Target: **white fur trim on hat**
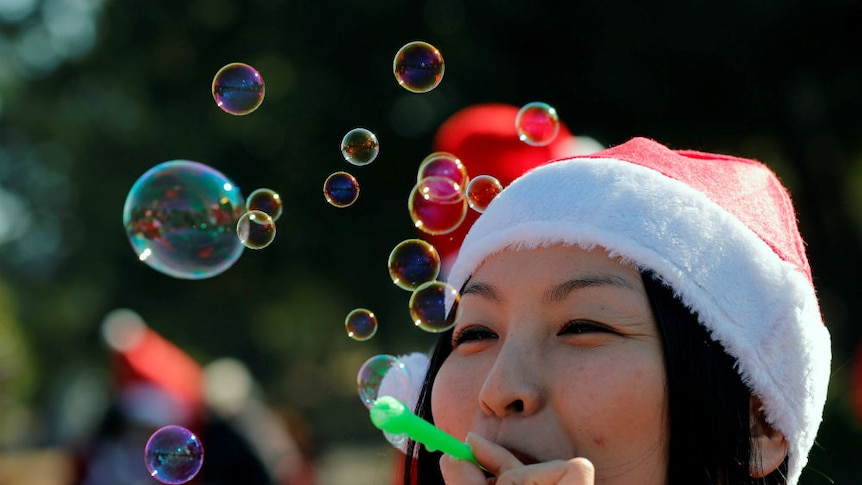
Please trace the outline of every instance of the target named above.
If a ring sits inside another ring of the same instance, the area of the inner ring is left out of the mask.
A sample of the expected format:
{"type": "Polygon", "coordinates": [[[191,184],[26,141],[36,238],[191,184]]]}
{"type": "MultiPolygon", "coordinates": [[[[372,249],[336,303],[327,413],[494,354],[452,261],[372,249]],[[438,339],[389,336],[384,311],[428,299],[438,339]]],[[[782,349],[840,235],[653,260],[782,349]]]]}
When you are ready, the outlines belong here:
{"type": "MultiPolygon", "coordinates": [[[[401,388],[403,380],[396,378],[391,370],[384,375],[378,390],[378,396],[392,396],[404,403],[409,410],[415,410],[429,365],[429,358],[425,353],[414,352],[410,354],[398,356],[406,368],[409,376],[409,388],[401,388]]],[[[387,440],[395,447],[399,449],[402,453],[406,453],[407,447],[407,440],[396,436],[386,435],[387,440]]]]}
{"type": "Polygon", "coordinates": [[[822,322],[815,291],[808,277],[795,265],[785,261],[739,219],[692,186],[645,167],[613,158],[578,158],[546,164],[521,177],[499,194],[467,234],[447,281],[459,289],[487,257],[506,248],[525,249],[562,243],[588,248],[601,246],[613,256],[654,272],[677,293],[682,302],[694,310],[713,338],[735,357],[743,380],[761,399],[767,421],[785,434],[789,443],[788,484],[795,484],[805,464],[821,420],[830,372],[831,351],[829,334],[822,322]]]}

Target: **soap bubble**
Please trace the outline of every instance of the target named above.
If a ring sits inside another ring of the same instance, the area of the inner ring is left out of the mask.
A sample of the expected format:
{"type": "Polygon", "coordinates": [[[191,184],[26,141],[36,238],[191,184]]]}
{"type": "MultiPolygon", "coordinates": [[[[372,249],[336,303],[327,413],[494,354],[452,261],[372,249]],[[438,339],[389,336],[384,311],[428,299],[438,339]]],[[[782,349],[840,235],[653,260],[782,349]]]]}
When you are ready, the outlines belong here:
{"type": "Polygon", "coordinates": [[[445,234],[454,231],[464,220],[467,213],[467,205],[462,186],[443,176],[431,176],[423,179],[414,186],[408,198],[408,210],[416,228],[426,233],[433,235],[445,234]]]}
{"type": "Polygon", "coordinates": [[[145,460],[147,468],[151,476],[164,484],[175,485],[189,482],[200,470],[203,463],[204,453],[203,446],[195,434],[182,426],[170,425],[162,428],[153,433],[147,442],[145,448],[145,460]]]}
{"type": "Polygon", "coordinates": [[[358,341],[364,341],[370,339],[376,334],[378,323],[375,314],[369,310],[362,308],[358,308],[351,311],[345,319],[345,327],[348,337],[358,341]]]}
{"type": "Polygon", "coordinates": [[[396,389],[411,389],[411,376],[406,366],[402,360],[392,355],[386,354],[379,354],[368,359],[361,367],[357,375],[357,387],[360,398],[366,407],[370,409],[378,397],[381,384],[385,376],[390,386],[396,389]]]}
{"type": "Polygon", "coordinates": [[[544,146],[549,144],[554,140],[558,133],[560,128],[560,123],[558,115],[555,109],[546,103],[540,102],[532,102],[523,106],[517,114],[515,124],[521,141],[534,146],[544,146]]]}
{"type": "Polygon", "coordinates": [[[245,213],[238,221],[236,229],[238,238],[243,245],[251,249],[261,249],[266,247],[272,243],[276,234],[276,227],[272,219],[267,213],[257,210],[252,210],[245,213]]]}
{"type": "Polygon", "coordinates": [[[419,41],[415,41],[402,46],[396,54],[393,63],[393,69],[396,79],[400,85],[409,91],[416,93],[423,93],[432,90],[441,82],[444,72],[444,63],[443,58],[439,50],[429,43],[419,41]]]}
{"type": "Polygon", "coordinates": [[[260,188],[253,191],[248,197],[246,201],[246,208],[248,211],[257,210],[264,212],[270,216],[274,222],[279,218],[282,213],[283,207],[283,203],[278,193],[271,189],[265,188],[260,188]]]}
{"type": "Polygon", "coordinates": [[[351,205],[357,200],[359,193],[359,186],[357,180],[349,173],[340,171],[332,174],[325,180],[323,188],[324,195],[327,201],[332,205],[339,208],[347,207],[351,205]]]}
{"type": "Polygon", "coordinates": [[[175,160],[156,165],[143,174],[134,184],[126,198],[123,213],[123,224],[132,247],[139,259],[154,269],[173,277],[187,279],[201,279],[216,276],[231,267],[242,254],[243,247],[236,235],[237,222],[244,212],[245,201],[238,188],[220,172],[204,164],[185,160],[175,160]]]}
{"type": "Polygon", "coordinates": [[[257,70],[247,64],[236,62],[224,66],[215,75],[212,84],[212,93],[217,105],[224,111],[233,115],[246,115],[256,110],[262,103],[265,93],[264,81],[257,70]]]}
{"type": "Polygon", "coordinates": [[[467,187],[467,200],[470,207],[476,211],[482,213],[487,208],[490,203],[503,189],[502,184],[495,177],[488,175],[480,175],[470,180],[467,187]]]}
{"type": "Polygon", "coordinates": [[[379,152],[379,143],[376,135],[367,129],[361,128],[355,128],[347,133],[343,138],[341,144],[341,151],[344,158],[347,162],[357,166],[363,166],[371,163],[377,156],[379,152]]]}
{"type": "Polygon", "coordinates": [[[454,325],[460,310],[459,304],[460,296],[457,289],[444,282],[438,281],[431,281],[420,286],[413,293],[409,301],[409,309],[412,320],[415,325],[423,330],[433,333],[438,333],[446,331],[454,325]]]}
{"type": "Polygon", "coordinates": [[[394,283],[401,288],[411,292],[423,284],[436,279],[441,269],[441,258],[432,244],[420,239],[409,239],[401,242],[390,252],[388,263],[389,273],[394,283]]]}
{"type": "Polygon", "coordinates": [[[449,179],[456,183],[462,188],[466,187],[468,180],[468,173],[466,167],[459,158],[452,154],[447,152],[438,151],[430,154],[421,162],[417,171],[417,182],[421,182],[425,178],[433,176],[441,176],[449,179]]]}

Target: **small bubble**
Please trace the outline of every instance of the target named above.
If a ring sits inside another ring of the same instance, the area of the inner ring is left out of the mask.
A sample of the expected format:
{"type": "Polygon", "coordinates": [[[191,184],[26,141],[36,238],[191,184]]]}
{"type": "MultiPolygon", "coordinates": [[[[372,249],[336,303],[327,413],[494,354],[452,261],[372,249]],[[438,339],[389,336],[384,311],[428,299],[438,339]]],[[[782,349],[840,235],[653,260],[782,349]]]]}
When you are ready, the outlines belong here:
{"type": "Polygon", "coordinates": [[[245,202],[238,188],[220,172],[204,164],[186,160],[174,160],[156,165],[143,174],[133,185],[126,198],[123,211],[123,223],[129,240],[139,260],[156,270],[173,277],[185,279],[201,279],[216,276],[231,267],[242,254],[243,247],[236,236],[236,225],[243,213],[245,202]]]}
{"type": "Polygon", "coordinates": [[[480,213],[484,212],[493,199],[501,192],[503,188],[501,183],[495,177],[488,175],[480,175],[470,180],[467,187],[467,200],[470,207],[480,213]]]}
{"type": "Polygon", "coordinates": [[[385,377],[389,382],[389,386],[395,389],[411,389],[411,376],[406,366],[402,360],[392,355],[386,354],[378,354],[368,359],[361,367],[357,375],[357,387],[360,398],[366,407],[370,409],[378,397],[381,385],[385,377]]]}
{"type": "Polygon", "coordinates": [[[468,175],[466,167],[459,158],[452,154],[447,152],[438,151],[430,154],[421,162],[417,171],[417,182],[421,182],[425,178],[432,176],[439,176],[446,177],[464,188],[468,182],[468,175]]]}
{"type": "Polygon", "coordinates": [[[247,212],[239,219],[236,229],[240,242],[246,247],[253,249],[263,249],[272,243],[276,234],[276,227],[272,219],[267,213],[257,210],[252,210],[247,212]]]}
{"type": "Polygon", "coordinates": [[[558,115],[555,109],[546,103],[540,102],[532,102],[523,106],[519,111],[516,117],[515,125],[518,132],[520,140],[530,145],[537,146],[544,146],[549,144],[554,140],[558,133],[560,128],[560,123],[558,115]]]}
{"type": "Polygon", "coordinates": [[[416,228],[426,233],[433,235],[445,234],[453,231],[465,220],[468,205],[461,186],[447,177],[439,176],[429,176],[417,183],[411,191],[408,201],[408,210],[416,228]]]}
{"type": "Polygon", "coordinates": [[[182,426],[170,425],[161,428],[151,435],[145,446],[145,460],[147,468],[151,476],[164,484],[173,485],[183,484],[191,480],[200,470],[203,463],[204,453],[203,446],[195,434],[182,426]]]}
{"type": "Polygon", "coordinates": [[[396,79],[400,85],[409,91],[416,93],[425,93],[437,87],[441,81],[444,73],[444,63],[442,55],[437,48],[427,42],[415,41],[402,46],[396,54],[393,63],[393,69],[396,79]]]}
{"type": "Polygon", "coordinates": [[[401,242],[391,251],[388,262],[389,272],[394,284],[405,290],[412,291],[422,284],[435,280],[439,274],[441,267],[441,259],[435,248],[429,243],[420,239],[409,239],[401,242]]]}
{"type": "Polygon", "coordinates": [[[356,178],[346,172],[335,172],[325,180],[323,188],[324,195],[327,201],[334,207],[342,208],[350,206],[357,200],[359,193],[359,186],[356,178]]]}
{"type": "Polygon", "coordinates": [[[246,201],[246,208],[248,211],[257,210],[267,213],[272,218],[273,222],[277,220],[282,213],[283,208],[283,204],[279,194],[272,190],[267,188],[259,188],[252,192],[246,201]]]}
{"type": "Polygon", "coordinates": [[[347,133],[343,138],[341,144],[341,151],[344,158],[347,162],[357,166],[363,166],[369,164],[376,159],[379,152],[379,143],[376,135],[367,129],[361,128],[355,128],[347,133]]]}
{"type": "Polygon", "coordinates": [[[378,325],[377,319],[374,313],[369,310],[362,308],[358,308],[351,311],[345,319],[345,327],[348,337],[358,341],[364,341],[373,337],[376,333],[378,325]]]}
{"type": "Polygon", "coordinates": [[[251,66],[243,63],[235,62],[224,66],[215,75],[212,84],[212,93],[218,107],[231,115],[246,115],[256,110],[262,103],[265,93],[264,81],[258,71],[251,66]]]}
{"type": "Polygon", "coordinates": [[[456,289],[447,283],[439,281],[431,281],[420,286],[413,293],[409,301],[409,309],[412,320],[415,325],[423,330],[433,333],[438,333],[446,331],[454,325],[459,312],[460,295],[456,289]],[[451,309],[447,313],[447,308],[451,309]]]}

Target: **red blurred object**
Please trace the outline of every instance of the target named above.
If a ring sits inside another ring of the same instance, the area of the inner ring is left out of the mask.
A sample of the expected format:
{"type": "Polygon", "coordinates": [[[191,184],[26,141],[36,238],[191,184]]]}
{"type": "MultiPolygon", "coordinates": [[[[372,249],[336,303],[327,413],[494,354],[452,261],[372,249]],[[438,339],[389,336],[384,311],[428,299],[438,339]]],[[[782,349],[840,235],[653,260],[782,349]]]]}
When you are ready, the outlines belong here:
{"type": "MultiPolygon", "coordinates": [[[[587,139],[581,144],[561,121],[558,136],[546,146],[533,146],[521,141],[515,123],[520,107],[499,103],[487,103],[470,106],[455,113],[440,126],[433,141],[433,150],[452,153],[466,166],[469,177],[488,175],[495,177],[504,187],[528,170],[552,160],[594,151],[600,148],[594,140],[587,139]]],[[[441,257],[443,268],[440,275],[445,276],[466,234],[479,215],[475,210],[469,210],[466,218],[457,229],[447,234],[435,235],[421,233],[422,238],[434,245],[441,257]]]]}
{"type": "Polygon", "coordinates": [[[119,390],[140,384],[152,386],[160,390],[191,410],[201,410],[203,403],[203,372],[201,366],[183,351],[144,324],[137,328],[128,328],[124,330],[127,335],[119,335],[120,340],[111,344],[114,375],[114,383],[119,390]]]}

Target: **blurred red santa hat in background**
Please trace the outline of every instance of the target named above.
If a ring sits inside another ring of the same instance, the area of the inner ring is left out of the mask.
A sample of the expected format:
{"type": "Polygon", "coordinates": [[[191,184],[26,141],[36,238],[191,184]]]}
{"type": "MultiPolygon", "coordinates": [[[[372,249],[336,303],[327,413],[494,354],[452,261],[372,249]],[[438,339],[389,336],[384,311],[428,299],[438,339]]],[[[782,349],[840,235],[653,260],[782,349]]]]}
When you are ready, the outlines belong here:
{"type": "MultiPolygon", "coordinates": [[[[530,145],[520,140],[515,121],[520,107],[502,103],[483,103],[466,107],[455,113],[442,123],[433,139],[433,151],[449,152],[459,158],[466,168],[469,176],[490,175],[496,178],[504,187],[530,169],[555,159],[596,152],[604,148],[598,141],[586,136],[574,136],[561,121],[558,134],[551,143],[543,146],[530,145]]],[[[464,222],[455,230],[446,234],[434,235],[422,233],[421,237],[433,245],[440,255],[443,267],[442,272],[444,276],[451,265],[464,237],[478,216],[478,212],[469,210],[464,222]]]]}
{"type": "Polygon", "coordinates": [[[113,390],[125,414],[133,420],[153,426],[162,426],[167,424],[194,425],[199,420],[204,408],[204,376],[202,367],[185,352],[150,328],[137,313],[128,309],[117,309],[108,313],[103,320],[102,333],[110,352],[113,390]]]}

